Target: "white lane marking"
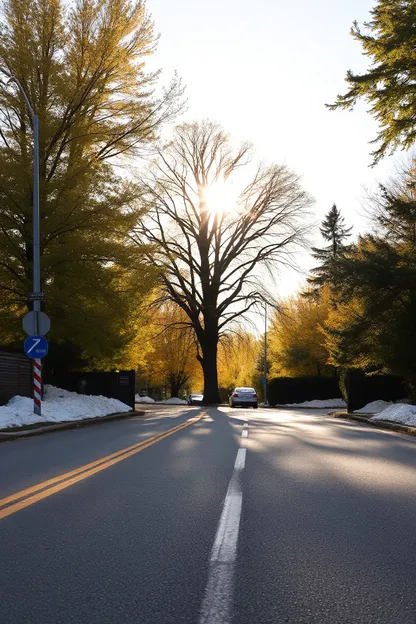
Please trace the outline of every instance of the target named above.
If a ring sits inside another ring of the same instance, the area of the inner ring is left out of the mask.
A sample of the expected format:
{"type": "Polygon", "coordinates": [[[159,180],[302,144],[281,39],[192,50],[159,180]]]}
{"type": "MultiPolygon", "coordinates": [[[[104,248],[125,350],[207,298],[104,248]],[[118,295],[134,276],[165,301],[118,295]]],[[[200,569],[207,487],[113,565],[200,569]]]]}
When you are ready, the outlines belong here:
{"type": "Polygon", "coordinates": [[[246,448],[239,448],[236,459],[233,473],[227,491],[211,554],[208,581],[202,606],[199,624],[229,624],[232,616],[231,612],[234,582],[234,570],[236,558],[242,503],[241,474],[245,466],[246,454],[246,448]]]}
{"type": "MultiPolygon", "coordinates": [[[[241,472],[244,468],[245,466],[246,454],[247,449],[245,448],[239,448],[236,459],[234,467],[234,473],[237,472],[241,472]]],[[[230,484],[230,486],[232,481],[231,479],[230,484]]]]}
{"type": "Polygon", "coordinates": [[[243,429],[242,434],[242,438],[247,438],[248,436],[248,429],[243,429]]]}

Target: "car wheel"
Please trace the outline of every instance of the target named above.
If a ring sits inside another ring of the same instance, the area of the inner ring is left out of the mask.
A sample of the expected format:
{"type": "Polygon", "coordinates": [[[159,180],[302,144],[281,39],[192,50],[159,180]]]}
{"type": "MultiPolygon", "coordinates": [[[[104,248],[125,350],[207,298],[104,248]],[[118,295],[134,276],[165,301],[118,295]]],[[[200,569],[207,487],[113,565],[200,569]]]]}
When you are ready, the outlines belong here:
{"type": "Polygon", "coordinates": [[[258,404],[257,403],[253,405],[253,408],[256,409],[258,408],[258,404]]]}

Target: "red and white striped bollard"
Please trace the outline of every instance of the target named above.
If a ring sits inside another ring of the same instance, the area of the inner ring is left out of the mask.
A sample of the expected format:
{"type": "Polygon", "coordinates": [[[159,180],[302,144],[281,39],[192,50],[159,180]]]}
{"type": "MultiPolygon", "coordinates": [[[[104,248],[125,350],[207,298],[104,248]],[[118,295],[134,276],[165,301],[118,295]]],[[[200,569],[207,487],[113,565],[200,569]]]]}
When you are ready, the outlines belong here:
{"type": "Polygon", "coordinates": [[[41,366],[41,359],[33,359],[33,384],[34,406],[34,414],[41,416],[41,393],[42,389],[41,366]]]}

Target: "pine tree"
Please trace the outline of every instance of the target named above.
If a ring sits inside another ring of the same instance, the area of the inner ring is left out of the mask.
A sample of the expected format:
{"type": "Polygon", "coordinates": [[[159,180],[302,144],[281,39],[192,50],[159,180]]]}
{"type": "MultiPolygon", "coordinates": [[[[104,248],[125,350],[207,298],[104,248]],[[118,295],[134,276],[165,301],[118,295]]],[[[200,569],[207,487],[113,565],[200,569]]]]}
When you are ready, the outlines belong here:
{"type": "Polygon", "coordinates": [[[416,348],[416,208],[414,192],[414,171],[410,170],[405,182],[387,189],[383,186],[376,204],[374,217],[376,226],[376,233],[363,236],[342,255],[333,266],[331,278],[336,296],[336,306],[331,310],[326,326],[327,346],[331,354],[331,362],[336,365],[360,367],[369,370],[382,370],[404,375],[411,396],[416,399],[416,365],[414,355],[416,348]]]}
{"type": "Polygon", "coordinates": [[[387,189],[384,185],[380,185],[380,195],[377,205],[375,217],[377,223],[389,238],[389,240],[401,245],[412,245],[416,244],[416,183],[415,172],[412,172],[411,178],[405,181],[405,185],[398,194],[393,190],[387,189]]]}
{"type": "Polygon", "coordinates": [[[355,74],[351,71],[347,71],[346,80],[350,87],[349,91],[343,95],[339,95],[335,103],[327,106],[331,109],[344,109],[351,110],[356,102],[360,99],[366,100],[370,106],[370,111],[379,123],[381,129],[373,143],[379,143],[380,147],[372,153],[375,163],[389,151],[393,151],[399,147],[407,150],[413,146],[416,136],[416,0],[378,0],[376,7],[371,12],[372,20],[363,24],[367,30],[363,32],[355,21],[350,33],[362,46],[364,53],[372,62],[365,74],[355,74]]]}
{"type": "Polygon", "coordinates": [[[336,260],[347,248],[343,242],[350,236],[352,227],[346,227],[344,219],[341,214],[335,203],[323,220],[320,231],[325,241],[329,243],[326,247],[320,248],[312,247],[312,255],[320,264],[312,270],[313,276],[307,279],[308,283],[312,285],[312,290],[305,293],[305,296],[316,295],[325,283],[329,283],[332,265],[336,260]]]}

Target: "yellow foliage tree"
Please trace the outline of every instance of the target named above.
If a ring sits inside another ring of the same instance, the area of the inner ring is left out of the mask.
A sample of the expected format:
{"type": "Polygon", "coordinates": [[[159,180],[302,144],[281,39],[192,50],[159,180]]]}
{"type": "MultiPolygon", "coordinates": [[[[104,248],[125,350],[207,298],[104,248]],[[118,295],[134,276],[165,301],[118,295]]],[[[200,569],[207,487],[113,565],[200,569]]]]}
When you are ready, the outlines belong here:
{"type": "Polygon", "coordinates": [[[0,11],[0,343],[19,344],[22,338],[21,317],[27,311],[26,298],[32,287],[32,261],[33,135],[32,120],[21,89],[25,92],[31,107],[39,118],[39,169],[41,285],[46,294],[46,310],[53,321],[48,339],[56,346],[54,362],[50,351],[45,365],[52,368],[62,365],[64,352],[58,346],[71,343],[91,367],[118,366],[137,337],[132,322],[138,296],[126,290],[126,282],[133,279],[147,294],[155,285],[143,263],[143,246],[129,244],[130,236],[141,214],[133,208],[142,191],[130,179],[117,175],[124,158],[142,154],[158,137],[162,125],[178,112],[181,88],[177,80],[158,98],[154,93],[160,73],[147,73],[145,61],[155,48],[157,36],[143,0],[81,0],[69,3],[62,0],[3,0],[0,11]]]}
{"type": "Polygon", "coordinates": [[[169,386],[171,397],[178,397],[181,391],[185,389],[199,389],[202,385],[202,371],[197,359],[197,354],[195,338],[192,330],[187,323],[186,315],[177,305],[171,302],[166,302],[154,312],[151,325],[147,329],[149,350],[144,363],[144,373],[149,383],[154,387],[169,386]]]}
{"type": "Polygon", "coordinates": [[[324,287],[318,297],[307,297],[300,295],[288,299],[280,309],[275,312],[269,332],[269,350],[271,365],[271,376],[285,376],[322,375],[332,373],[334,369],[328,362],[328,353],[325,343],[325,337],[322,332],[331,307],[329,289],[324,287]]]}
{"type": "Polygon", "coordinates": [[[219,343],[218,358],[219,383],[220,387],[231,389],[235,386],[251,386],[253,383],[253,377],[255,373],[255,368],[259,353],[259,343],[253,335],[241,329],[227,336],[219,343]]]}

